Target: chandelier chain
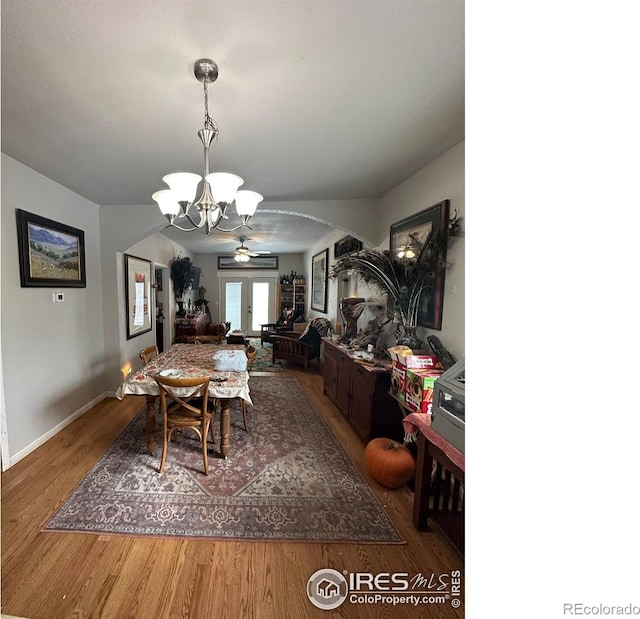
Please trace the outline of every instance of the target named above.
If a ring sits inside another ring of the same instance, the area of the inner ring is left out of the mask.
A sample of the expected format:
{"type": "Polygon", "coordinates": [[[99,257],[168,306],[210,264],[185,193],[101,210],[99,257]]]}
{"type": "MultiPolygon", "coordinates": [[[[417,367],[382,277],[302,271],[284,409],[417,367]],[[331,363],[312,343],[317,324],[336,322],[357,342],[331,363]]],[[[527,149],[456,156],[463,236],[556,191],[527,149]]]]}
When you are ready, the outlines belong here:
{"type": "Polygon", "coordinates": [[[204,125],[205,129],[208,129],[212,131],[215,138],[217,138],[219,131],[213,119],[209,116],[208,101],[208,91],[207,87],[208,81],[206,75],[203,81],[204,87],[204,100],[205,106],[204,125]]]}

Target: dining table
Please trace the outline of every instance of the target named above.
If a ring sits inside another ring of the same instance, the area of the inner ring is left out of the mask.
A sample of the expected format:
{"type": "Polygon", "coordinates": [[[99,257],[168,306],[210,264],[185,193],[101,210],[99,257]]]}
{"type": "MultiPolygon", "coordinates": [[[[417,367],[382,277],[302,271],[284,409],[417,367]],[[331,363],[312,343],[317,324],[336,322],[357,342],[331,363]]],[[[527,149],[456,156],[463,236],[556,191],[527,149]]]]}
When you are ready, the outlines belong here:
{"type": "MultiPolygon", "coordinates": [[[[252,405],[249,387],[249,371],[218,371],[214,366],[214,354],[220,350],[245,350],[242,345],[186,344],[174,344],[165,352],[156,357],[140,369],[132,372],[120,386],[116,392],[116,397],[121,400],[127,395],[144,396],[146,400],[146,445],[148,453],[155,454],[157,445],[156,436],[156,410],[159,391],[155,376],[164,370],[177,370],[181,377],[198,376],[207,376],[211,378],[208,393],[211,398],[220,403],[220,451],[224,459],[230,452],[230,405],[233,400],[240,399],[252,405]]],[[[176,389],[176,394],[182,396],[189,395],[190,388],[185,388],[183,393],[176,389]]]]}

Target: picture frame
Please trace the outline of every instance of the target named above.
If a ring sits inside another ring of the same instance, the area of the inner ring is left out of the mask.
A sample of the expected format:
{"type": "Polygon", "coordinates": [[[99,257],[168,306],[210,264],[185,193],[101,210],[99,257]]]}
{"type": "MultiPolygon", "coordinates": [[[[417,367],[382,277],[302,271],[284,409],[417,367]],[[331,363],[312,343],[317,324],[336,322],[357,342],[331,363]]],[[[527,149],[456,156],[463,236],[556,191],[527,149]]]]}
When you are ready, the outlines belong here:
{"type": "Polygon", "coordinates": [[[363,246],[362,241],[351,236],[347,236],[334,243],[334,258],[337,259],[344,256],[361,250],[363,246]]]}
{"type": "Polygon", "coordinates": [[[124,253],[127,332],[127,340],[152,330],[152,285],[154,281],[151,261],[124,253]]]}
{"type": "MultiPolygon", "coordinates": [[[[449,200],[447,199],[413,215],[391,225],[390,230],[390,255],[396,257],[400,248],[417,247],[424,243],[432,231],[440,231],[445,234],[447,233],[449,218],[449,200]]],[[[439,331],[442,327],[445,273],[446,249],[446,243],[444,243],[439,255],[433,288],[425,291],[422,296],[421,307],[418,318],[418,325],[439,331]]]]}
{"type": "Polygon", "coordinates": [[[21,287],[73,287],[82,288],[86,287],[85,247],[84,232],[76,228],[21,209],[16,209],[19,261],[21,287]]]}
{"type": "Polygon", "coordinates": [[[278,270],[279,256],[257,256],[251,257],[249,261],[243,263],[235,261],[234,256],[218,256],[218,270],[235,270],[239,269],[270,270],[278,270]]]}
{"type": "Polygon", "coordinates": [[[312,259],[311,296],[311,309],[323,313],[327,313],[327,297],[329,248],[326,249],[314,255],[312,259]]]}

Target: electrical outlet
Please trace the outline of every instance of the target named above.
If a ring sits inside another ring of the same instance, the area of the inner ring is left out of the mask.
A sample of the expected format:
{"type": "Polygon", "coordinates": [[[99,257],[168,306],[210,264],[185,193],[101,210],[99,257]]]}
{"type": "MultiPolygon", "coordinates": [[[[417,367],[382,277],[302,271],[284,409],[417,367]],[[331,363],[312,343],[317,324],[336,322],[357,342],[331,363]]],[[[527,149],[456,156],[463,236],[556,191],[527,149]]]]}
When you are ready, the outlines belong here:
{"type": "Polygon", "coordinates": [[[64,301],[64,293],[59,291],[57,291],[53,293],[53,302],[56,303],[63,303],[64,301]]]}

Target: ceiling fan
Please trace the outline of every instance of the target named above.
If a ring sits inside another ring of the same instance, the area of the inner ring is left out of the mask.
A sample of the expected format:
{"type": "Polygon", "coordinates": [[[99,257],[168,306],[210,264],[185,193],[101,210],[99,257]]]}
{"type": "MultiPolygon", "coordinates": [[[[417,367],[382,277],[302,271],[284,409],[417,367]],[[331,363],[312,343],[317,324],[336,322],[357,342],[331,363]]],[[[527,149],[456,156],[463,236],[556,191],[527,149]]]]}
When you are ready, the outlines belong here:
{"type": "Polygon", "coordinates": [[[236,248],[234,257],[235,261],[240,262],[248,262],[251,257],[255,257],[260,255],[271,254],[271,251],[252,251],[244,245],[246,239],[242,237],[238,239],[241,244],[236,248]]]}

